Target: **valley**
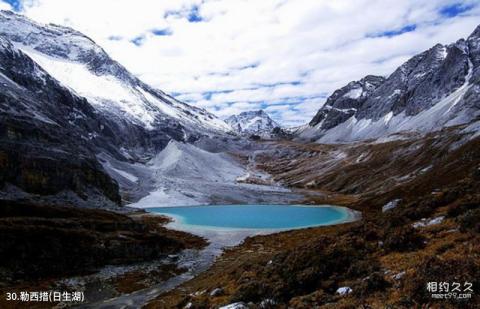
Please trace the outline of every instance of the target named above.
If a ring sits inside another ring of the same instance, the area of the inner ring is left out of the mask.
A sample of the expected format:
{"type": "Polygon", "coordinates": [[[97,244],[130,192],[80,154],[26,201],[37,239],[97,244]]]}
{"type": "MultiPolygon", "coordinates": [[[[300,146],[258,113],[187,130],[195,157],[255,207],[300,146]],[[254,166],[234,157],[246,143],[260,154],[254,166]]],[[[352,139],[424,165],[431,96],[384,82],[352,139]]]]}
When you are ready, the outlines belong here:
{"type": "Polygon", "coordinates": [[[480,26],[465,38],[450,44],[438,44],[408,59],[388,76],[368,75],[331,92],[310,122],[296,127],[282,127],[262,109],[244,112],[222,119],[202,108],[189,105],[139,79],[86,35],[69,27],[39,23],[12,11],[0,11],[0,292],[45,291],[81,291],[86,300],[74,304],[60,301],[20,303],[0,298],[0,308],[213,308],[217,309],[272,308],[412,308],[416,307],[475,308],[480,301],[477,289],[469,299],[433,299],[426,286],[430,282],[468,282],[478,289],[480,273],[480,26]],[[172,207],[171,212],[182,207],[206,205],[211,213],[189,214],[210,223],[193,228],[171,217],[152,214],[155,207],[172,207]],[[300,217],[294,207],[343,206],[330,220],[315,220],[313,208],[300,217]],[[290,205],[280,218],[277,208],[290,205]],[[257,212],[247,212],[254,205],[257,212]]]}
{"type": "MultiPolygon", "coordinates": [[[[296,202],[343,205],[361,211],[363,220],[338,226],[310,228],[265,235],[231,234],[226,238],[219,234],[204,234],[211,244],[196,253],[187,250],[195,263],[204,262],[204,267],[187,266],[187,272],[182,276],[182,253],[178,264],[180,271],[160,269],[152,273],[151,268],[121,272],[108,280],[102,279],[101,289],[117,291],[98,295],[94,307],[127,305],[132,302],[137,306],[144,305],[148,308],[182,308],[191,303],[194,308],[214,307],[230,303],[263,303],[275,300],[294,308],[309,308],[312,304],[333,303],[337,306],[358,306],[360,299],[374,306],[387,303],[397,306],[409,307],[426,299],[424,294],[411,294],[422,289],[422,281],[444,274],[435,272],[436,267],[449,269],[449,276],[476,278],[479,269],[476,265],[478,237],[479,174],[478,139],[472,137],[474,133],[465,133],[466,126],[450,128],[447,132],[407,140],[403,139],[384,143],[368,142],[336,146],[298,143],[290,141],[263,141],[256,145],[255,167],[302,197],[296,202]],[[349,286],[354,291],[346,297],[335,292],[342,286],[349,286]],[[323,156],[321,165],[312,165],[305,158],[323,156]],[[433,265],[430,273],[421,273],[426,265],[433,265]],[[287,274],[295,276],[291,283],[284,278],[287,274]],[[220,295],[210,296],[215,289],[222,289],[220,295]],[[170,281],[163,273],[174,274],[170,281]],[[415,296],[407,299],[400,297],[407,294],[415,296]],[[124,281],[131,287],[121,288],[124,281]],[[105,302],[107,295],[114,298],[105,302]],[[421,147],[430,147],[431,153],[421,147]],[[386,166],[377,171],[376,166],[386,166]],[[389,204],[394,205],[389,209],[384,207],[389,204]],[[192,280],[191,270],[196,275],[192,280]]],[[[278,303],[270,307],[282,308],[278,303]]]]}
{"type": "MultiPolygon", "coordinates": [[[[478,139],[471,140],[471,135],[456,135],[465,128],[460,127],[440,136],[429,136],[417,140],[332,146],[328,145],[266,142],[271,151],[258,158],[262,167],[272,173],[273,178],[305,191],[319,193],[307,195],[306,201],[318,204],[333,204],[344,205],[362,212],[362,221],[336,226],[311,228],[248,238],[240,245],[225,251],[205,273],[152,301],[147,308],[167,308],[174,307],[209,308],[228,303],[236,304],[237,308],[264,308],[310,308],[320,306],[327,308],[356,307],[366,303],[376,308],[387,304],[405,309],[429,300],[422,285],[424,281],[450,278],[476,278],[480,270],[478,266],[478,206],[480,205],[478,139]],[[428,168],[422,164],[431,164],[432,155],[420,146],[433,144],[440,148],[434,150],[440,164],[435,168],[428,168]],[[319,166],[313,166],[305,159],[316,155],[324,157],[319,166]],[[342,287],[352,288],[352,294],[339,295],[337,290],[342,287]],[[213,296],[212,291],[222,288],[222,294],[213,296]],[[411,177],[405,177],[404,172],[419,174],[411,177]],[[399,166],[398,171],[389,166],[399,166]]],[[[446,306],[454,308],[459,304],[452,302],[446,306]]],[[[461,305],[468,308],[472,303],[466,302],[461,305]]]]}

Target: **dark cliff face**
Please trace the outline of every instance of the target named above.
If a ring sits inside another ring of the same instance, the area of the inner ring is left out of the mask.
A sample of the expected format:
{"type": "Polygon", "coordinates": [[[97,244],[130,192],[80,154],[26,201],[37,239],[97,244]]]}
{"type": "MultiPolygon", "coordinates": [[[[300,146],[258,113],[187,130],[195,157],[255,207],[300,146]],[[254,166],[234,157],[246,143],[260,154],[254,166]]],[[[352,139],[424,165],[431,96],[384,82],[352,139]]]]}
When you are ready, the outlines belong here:
{"type": "Polygon", "coordinates": [[[480,110],[480,51],[480,24],[472,34],[471,34],[466,43],[468,47],[469,55],[469,59],[471,60],[473,67],[471,81],[472,86],[467,92],[464,98],[465,104],[467,107],[471,107],[475,109],[480,110]]]}
{"type": "Polygon", "coordinates": [[[76,96],[60,85],[28,57],[4,39],[0,39],[0,165],[1,169],[0,186],[13,185],[29,193],[50,195],[70,190],[85,199],[90,194],[103,195],[116,204],[120,203],[117,183],[108,176],[96,159],[92,137],[100,135],[106,127],[104,123],[85,99],[76,96]]]}
{"type": "Polygon", "coordinates": [[[207,243],[201,238],[181,232],[170,231],[161,226],[163,218],[133,218],[99,209],[86,209],[74,207],[43,205],[34,205],[30,203],[6,201],[0,199],[0,283],[2,287],[18,284],[18,282],[76,275],[88,274],[105,265],[135,263],[146,261],[159,260],[169,254],[174,254],[188,247],[201,248],[207,243]]]}
{"type": "Polygon", "coordinates": [[[315,126],[321,122],[322,122],[321,129],[330,129],[343,122],[356,113],[357,109],[361,107],[370,96],[381,84],[385,82],[385,77],[369,75],[358,81],[351,82],[346,86],[334,92],[327,100],[325,104],[314,117],[309,124],[311,126],[315,126]]]}
{"type": "MultiPolygon", "coordinates": [[[[426,51],[413,57],[397,69],[387,78],[367,76],[359,81],[352,82],[332,94],[310,123],[310,127],[315,127],[320,133],[329,130],[346,121],[354,116],[356,120],[368,119],[374,122],[391,113],[390,117],[402,114],[402,117],[411,117],[429,109],[462,87],[468,86],[465,92],[449,111],[450,116],[442,119],[443,123],[439,123],[440,127],[448,123],[449,119],[452,119],[468,109],[478,110],[479,106],[480,54],[480,26],[466,39],[461,39],[451,45],[444,45],[438,44],[426,51]],[[368,90],[365,84],[372,85],[368,90]]],[[[468,117],[464,117],[461,121],[468,121],[468,117]]]]}
{"type": "Polygon", "coordinates": [[[473,64],[477,69],[475,73],[480,74],[478,67],[480,67],[480,24],[469,37],[467,40],[468,49],[469,49],[470,58],[473,64]]]}
{"type": "Polygon", "coordinates": [[[370,95],[356,115],[360,119],[365,118],[377,120],[392,111],[394,115],[404,112],[408,116],[414,115],[429,108],[441,99],[454,91],[464,84],[469,68],[468,56],[465,50],[465,41],[461,40],[456,43],[449,46],[445,46],[438,44],[429,50],[414,57],[400,67],[375,91],[370,95]]]}

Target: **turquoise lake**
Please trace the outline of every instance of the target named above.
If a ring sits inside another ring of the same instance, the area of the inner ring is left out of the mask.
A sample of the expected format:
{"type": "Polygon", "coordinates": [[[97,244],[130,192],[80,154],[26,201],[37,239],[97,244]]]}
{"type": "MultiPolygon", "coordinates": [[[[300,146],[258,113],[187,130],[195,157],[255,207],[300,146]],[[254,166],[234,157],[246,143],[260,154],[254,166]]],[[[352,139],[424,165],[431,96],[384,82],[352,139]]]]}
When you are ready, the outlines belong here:
{"type": "Polygon", "coordinates": [[[148,208],[149,212],[165,215],[173,218],[176,224],[198,228],[239,229],[279,230],[292,229],[335,224],[353,220],[353,215],[347,208],[341,207],[322,205],[318,206],[294,205],[216,205],[214,206],[189,206],[148,208]]]}

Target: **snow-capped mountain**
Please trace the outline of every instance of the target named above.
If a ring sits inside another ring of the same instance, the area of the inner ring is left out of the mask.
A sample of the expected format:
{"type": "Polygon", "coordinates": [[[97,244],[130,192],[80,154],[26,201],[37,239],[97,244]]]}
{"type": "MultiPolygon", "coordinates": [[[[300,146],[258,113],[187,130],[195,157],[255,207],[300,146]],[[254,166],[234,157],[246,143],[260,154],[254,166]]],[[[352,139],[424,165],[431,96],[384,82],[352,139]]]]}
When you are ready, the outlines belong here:
{"type": "Polygon", "coordinates": [[[31,198],[36,202],[44,198],[50,203],[66,203],[75,205],[98,206],[120,203],[119,186],[108,169],[108,160],[136,163],[146,162],[167,146],[170,141],[191,142],[207,138],[223,138],[231,129],[225,122],[204,110],[187,105],[144,83],[107,55],[105,51],[84,35],[72,29],[53,25],[43,25],[8,11],[0,11],[0,18],[0,140],[0,166],[2,170],[0,177],[0,197],[31,198]]]}
{"type": "Polygon", "coordinates": [[[4,37],[29,56],[54,78],[80,96],[85,97],[96,110],[108,114],[115,118],[125,119],[148,130],[153,130],[167,122],[173,124],[181,125],[184,129],[182,133],[187,136],[197,133],[197,131],[227,132],[230,128],[224,122],[212,114],[202,109],[193,107],[178,101],[163,92],[144,83],[129,72],[121,65],[109,57],[104,50],[83,34],[70,28],[50,24],[46,25],[37,23],[23,16],[15,14],[9,11],[0,11],[0,36],[4,37]]]}
{"type": "Polygon", "coordinates": [[[269,115],[262,110],[255,111],[249,111],[243,112],[237,115],[233,115],[227,118],[225,122],[230,125],[232,129],[239,133],[252,134],[264,133],[268,133],[272,131],[275,127],[281,127],[275,121],[271,119],[269,115]]]}
{"type": "Polygon", "coordinates": [[[461,39],[450,45],[439,44],[407,61],[388,77],[368,76],[358,81],[352,82],[333,93],[309,124],[296,133],[302,138],[322,142],[345,142],[378,138],[401,132],[418,132],[422,133],[434,131],[444,127],[466,123],[480,116],[480,26],[466,39],[461,39]]]}

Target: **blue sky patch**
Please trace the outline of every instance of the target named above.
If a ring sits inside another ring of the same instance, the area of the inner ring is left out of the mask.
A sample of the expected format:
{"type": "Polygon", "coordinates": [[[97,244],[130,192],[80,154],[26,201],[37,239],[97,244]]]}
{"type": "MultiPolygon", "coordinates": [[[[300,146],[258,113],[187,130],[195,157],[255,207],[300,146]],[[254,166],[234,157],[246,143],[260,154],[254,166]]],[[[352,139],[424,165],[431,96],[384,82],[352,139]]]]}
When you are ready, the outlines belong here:
{"type": "Polygon", "coordinates": [[[199,13],[199,7],[195,5],[191,8],[191,9],[187,17],[188,21],[191,22],[200,22],[203,20],[199,13]]]}
{"type": "Polygon", "coordinates": [[[256,63],[253,63],[237,67],[234,67],[230,69],[232,70],[242,70],[254,68],[256,68],[261,64],[258,62],[254,62],[256,63]]]}
{"type": "Polygon", "coordinates": [[[472,4],[468,5],[460,2],[447,6],[443,7],[440,11],[440,14],[445,17],[451,18],[466,12],[470,10],[476,6],[472,4]]]}
{"type": "Polygon", "coordinates": [[[154,35],[159,36],[168,36],[173,34],[173,33],[170,28],[166,28],[164,29],[155,29],[151,31],[154,35]]]}
{"type": "Polygon", "coordinates": [[[10,4],[15,11],[20,11],[22,7],[21,1],[19,0],[3,0],[3,2],[10,4]]]}
{"type": "Polygon", "coordinates": [[[203,92],[202,95],[204,99],[209,100],[212,98],[212,95],[217,94],[226,93],[230,93],[234,91],[235,90],[221,90],[219,91],[213,91],[203,92]]]}
{"type": "Polygon", "coordinates": [[[409,24],[399,29],[391,30],[389,30],[382,32],[367,35],[367,37],[373,38],[380,37],[392,37],[400,35],[404,33],[415,31],[417,27],[415,24],[409,24]]]}
{"type": "MultiPolygon", "coordinates": [[[[278,86],[287,85],[297,86],[302,84],[302,81],[296,80],[292,81],[286,82],[280,82],[269,84],[254,84],[259,88],[273,88],[278,86]]],[[[251,88],[254,89],[256,88],[251,88]]]]}
{"type": "Polygon", "coordinates": [[[190,8],[177,11],[169,11],[165,12],[164,17],[166,19],[170,17],[179,18],[187,18],[188,22],[194,23],[203,21],[203,19],[200,14],[199,11],[199,5],[195,5],[190,8]]]}
{"type": "Polygon", "coordinates": [[[165,12],[164,17],[164,18],[168,18],[171,16],[175,18],[186,18],[189,22],[193,23],[197,23],[203,21],[205,21],[204,20],[200,14],[200,10],[198,5],[193,5],[192,7],[176,11],[169,11],[165,12]]]}
{"type": "Polygon", "coordinates": [[[139,46],[143,45],[144,41],[145,41],[145,37],[143,35],[136,37],[129,41],[131,42],[137,46],[139,46]]]}

